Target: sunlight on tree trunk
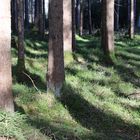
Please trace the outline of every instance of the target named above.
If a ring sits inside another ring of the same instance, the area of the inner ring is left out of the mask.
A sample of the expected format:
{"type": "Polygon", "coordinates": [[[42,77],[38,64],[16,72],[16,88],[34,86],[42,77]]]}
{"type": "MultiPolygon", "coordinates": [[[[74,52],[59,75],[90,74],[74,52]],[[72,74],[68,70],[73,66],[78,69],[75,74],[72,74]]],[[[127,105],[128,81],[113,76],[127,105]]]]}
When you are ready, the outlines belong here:
{"type": "Polygon", "coordinates": [[[2,0],[0,6],[0,34],[1,32],[0,39],[0,108],[4,109],[4,110],[13,112],[14,110],[13,100],[12,91],[12,83],[11,66],[11,32],[11,23],[10,6],[10,1],[8,0],[2,0]]]}
{"type": "Polygon", "coordinates": [[[50,0],[49,5],[49,46],[48,61],[48,65],[47,82],[47,90],[53,92],[56,96],[60,96],[61,89],[64,81],[65,76],[64,73],[64,62],[63,45],[63,0],[50,0]]]}

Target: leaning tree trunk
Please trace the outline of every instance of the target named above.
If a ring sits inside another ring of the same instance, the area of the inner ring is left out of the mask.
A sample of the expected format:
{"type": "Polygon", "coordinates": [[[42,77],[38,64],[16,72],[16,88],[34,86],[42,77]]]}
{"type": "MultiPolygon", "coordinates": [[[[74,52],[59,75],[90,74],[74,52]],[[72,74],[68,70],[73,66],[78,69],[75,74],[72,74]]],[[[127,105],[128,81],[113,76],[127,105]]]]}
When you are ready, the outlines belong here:
{"type": "Polygon", "coordinates": [[[63,36],[64,40],[63,38],[64,44],[64,51],[72,51],[72,0],[63,0],[63,36]]]}
{"type": "Polygon", "coordinates": [[[0,34],[1,32],[0,39],[0,108],[5,110],[13,112],[14,110],[13,100],[12,91],[12,84],[11,67],[11,47],[10,49],[11,43],[11,22],[10,5],[10,1],[8,0],[2,0],[0,6],[0,34]]]}
{"type": "Polygon", "coordinates": [[[106,57],[107,62],[112,64],[113,62],[112,58],[114,54],[114,0],[102,0],[102,47],[104,51],[104,53],[106,57]]]}
{"type": "Polygon", "coordinates": [[[48,61],[48,66],[47,83],[47,90],[52,92],[55,93],[56,96],[60,96],[60,92],[64,81],[65,76],[64,75],[64,62],[63,45],[63,0],[50,0],[49,3],[49,44],[48,61]]]}
{"type": "Polygon", "coordinates": [[[21,77],[22,78],[23,73],[22,73],[25,69],[25,65],[24,50],[24,0],[17,0],[18,14],[18,64],[17,62],[18,70],[18,75],[22,81],[21,77]]]}

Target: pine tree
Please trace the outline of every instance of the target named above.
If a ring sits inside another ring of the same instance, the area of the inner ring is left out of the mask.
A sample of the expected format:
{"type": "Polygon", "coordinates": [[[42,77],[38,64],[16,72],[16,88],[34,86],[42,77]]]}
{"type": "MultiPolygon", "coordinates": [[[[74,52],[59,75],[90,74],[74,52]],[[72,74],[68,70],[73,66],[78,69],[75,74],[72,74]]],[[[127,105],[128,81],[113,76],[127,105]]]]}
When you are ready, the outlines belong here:
{"type": "Polygon", "coordinates": [[[49,44],[48,61],[48,65],[47,82],[47,90],[50,91],[54,92],[56,96],[60,96],[61,89],[65,78],[64,69],[64,62],[63,45],[63,0],[50,0],[49,3],[49,44]]]}

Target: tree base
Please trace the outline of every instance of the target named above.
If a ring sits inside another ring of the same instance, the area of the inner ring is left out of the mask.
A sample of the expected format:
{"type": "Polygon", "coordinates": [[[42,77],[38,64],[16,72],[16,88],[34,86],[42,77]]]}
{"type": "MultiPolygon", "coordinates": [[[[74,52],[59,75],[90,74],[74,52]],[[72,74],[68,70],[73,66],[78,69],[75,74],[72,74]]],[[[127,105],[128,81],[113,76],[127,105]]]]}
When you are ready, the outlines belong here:
{"type": "Polygon", "coordinates": [[[64,84],[61,83],[53,84],[49,82],[47,84],[47,93],[53,93],[56,97],[60,98],[61,97],[61,93],[62,85],[64,84]]]}

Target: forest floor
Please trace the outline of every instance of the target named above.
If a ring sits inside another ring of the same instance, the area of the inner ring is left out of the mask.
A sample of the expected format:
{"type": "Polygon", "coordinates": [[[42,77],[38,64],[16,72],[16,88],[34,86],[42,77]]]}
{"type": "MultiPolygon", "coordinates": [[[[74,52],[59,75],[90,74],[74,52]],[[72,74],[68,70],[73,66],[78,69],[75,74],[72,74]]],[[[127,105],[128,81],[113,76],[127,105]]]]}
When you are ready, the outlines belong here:
{"type": "Polygon", "coordinates": [[[140,36],[137,35],[133,41],[125,38],[116,37],[115,44],[116,56],[117,60],[113,66],[106,65],[104,56],[100,47],[100,39],[97,37],[86,36],[82,37],[77,36],[77,49],[75,54],[65,53],[65,60],[66,80],[62,92],[63,94],[61,99],[57,99],[51,94],[46,94],[46,83],[47,61],[47,44],[44,40],[42,41],[36,37],[31,38],[27,36],[25,41],[26,49],[26,72],[30,77],[26,76],[24,84],[19,84],[16,73],[17,53],[17,49],[14,45],[12,48],[13,76],[13,91],[15,100],[16,108],[19,113],[12,114],[12,120],[10,114],[0,113],[0,118],[6,116],[10,129],[11,130],[6,129],[5,123],[3,121],[3,128],[0,127],[0,136],[2,132],[7,136],[11,136],[20,137],[21,140],[27,139],[34,140],[50,140],[48,139],[57,140],[140,140],[140,36]],[[39,91],[36,91],[30,79],[31,77],[39,91]],[[2,129],[5,128],[5,131],[2,129]]]}

